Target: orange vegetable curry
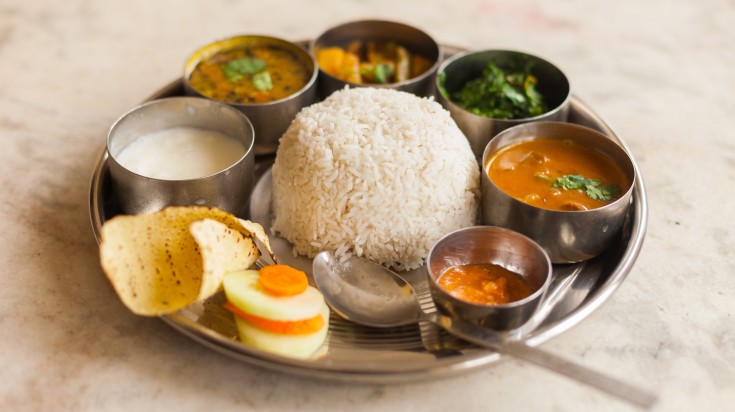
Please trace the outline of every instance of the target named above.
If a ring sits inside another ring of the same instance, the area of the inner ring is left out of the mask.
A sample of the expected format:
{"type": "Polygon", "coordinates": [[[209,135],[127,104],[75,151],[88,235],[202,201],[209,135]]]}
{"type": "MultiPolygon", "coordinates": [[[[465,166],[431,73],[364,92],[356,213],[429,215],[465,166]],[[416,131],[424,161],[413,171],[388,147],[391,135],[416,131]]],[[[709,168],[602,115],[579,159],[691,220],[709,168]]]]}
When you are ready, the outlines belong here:
{"type": "Polygon", "coordinates": [[[630,182],[620,167],[615,164],[609,157],[597,151],[584,147],[569,140],[543,139],[537,139],[515,144],[502,149],[488,160],[485,170],[492,182],[509,195],[528,204],[549,210],[576,211],[598,208],[613,202],[630,186],[630,182]]]}
{"type": "Polygon", "coordinates": [[[204,96],[228,103],[241,104],[253,104],[270,102],[284,98],[301,90],[308,82],[312,74],[311,69],[304,64],[294,52],[272,45],[256,45],[221,51],[199,62],[192,72],[189,78],[190,85],[204,96]]]}
{"type": "Polygon", "coordinates": [[[474,264],[460,265],[451,267],[441,274],[437,280],[437,284],[455,298],[472,303],[490,305],[503,304],[520,300],[529,296],[532,292],[531,288],[522,276],[498,265],[488,263],[486,264],[474,264]]]}
{"type": "Polygon", "coordinates": [[[358,84],[385,84],[405,81],[418,76],[430,69],[432,65],[431,61],[415,53],[411,53],[407,48],[393,41],[384,42],[367,41],[364,45],[362,41],[357,40],[352,42],[344,49],[336,46],[320,49],[317,53],[317,61],[322,70],[331,75],[342,80],[358,84]]]}

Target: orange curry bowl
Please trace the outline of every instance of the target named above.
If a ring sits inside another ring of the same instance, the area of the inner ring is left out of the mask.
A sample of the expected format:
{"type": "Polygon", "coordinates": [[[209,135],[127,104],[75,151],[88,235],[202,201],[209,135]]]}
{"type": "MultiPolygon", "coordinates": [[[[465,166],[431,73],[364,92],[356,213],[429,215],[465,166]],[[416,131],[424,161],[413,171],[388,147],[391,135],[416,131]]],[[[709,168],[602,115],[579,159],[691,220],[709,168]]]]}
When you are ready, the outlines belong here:
{"type": "Polygon", "coordinates": [[[488,143],[483,154],[482,193],[482,220],[484,224],[508,228],[522,233],[540,244],[554,263],[569,263],[582,261],[597,256],[609,248],[623,226],[630,206],[635,178],[635,169],[632,160],[624,148],[606,136],[592,129],[571,123],[555,122],[534,122],[513,127],[500,133],[488,143]]]}
{"type": "Polygon", "coordinates": [[[525,236],[513,231],[498,227],[476,226],[457,230],[441,238],[431,250],[427,259],[427,268],[432,296],[439,310],[451,316],[460,318],[496,330],[510,330],[521,326],[533,315],[548,287],[552,276],[552,266],[548,256],[540,246],[525,236]]]}

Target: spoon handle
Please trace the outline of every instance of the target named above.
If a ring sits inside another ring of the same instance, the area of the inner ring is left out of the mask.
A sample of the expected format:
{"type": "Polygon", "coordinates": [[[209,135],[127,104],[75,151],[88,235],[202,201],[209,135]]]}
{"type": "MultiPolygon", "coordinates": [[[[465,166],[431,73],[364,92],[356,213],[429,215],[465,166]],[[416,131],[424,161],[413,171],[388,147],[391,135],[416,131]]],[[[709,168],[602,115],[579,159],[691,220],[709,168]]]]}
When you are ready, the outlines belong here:
{"type": "Polygon", "coordinates": [[[620,380],[593,370],[538,348],[529,346],[521,342],[504,342],[496,332],[480,326],[465,321],[436,314],[430,318],[435,323],[449,332],[469,342],[485,347],[493,349],[501,353],[525,360],[595,388],[632,404],[649,410],[657,400],[657,396],[647,391],[620,380]]]}

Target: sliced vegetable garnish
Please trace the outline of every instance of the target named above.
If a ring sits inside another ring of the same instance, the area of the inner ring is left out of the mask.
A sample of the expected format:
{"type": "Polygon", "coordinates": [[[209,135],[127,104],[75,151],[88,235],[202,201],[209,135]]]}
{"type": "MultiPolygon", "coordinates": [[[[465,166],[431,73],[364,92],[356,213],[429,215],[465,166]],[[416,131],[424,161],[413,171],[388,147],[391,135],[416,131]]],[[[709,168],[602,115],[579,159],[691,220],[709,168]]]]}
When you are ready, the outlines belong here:
{"type": "Polygon", "coordinates": [[[258,283],[261,288],[266,292],[275,296],[293,296],[304,292],[308,286],[308,279],[304,272],[286,265],[270,265],[260,269],[258,283]]]}
{"type": "Polygon", "coordinates": [[[224,304],[225,308],[254,326],[269,332],[287,335],[296,335],[309,334],[317,332],[324,326],[325,322],[321,314],[303,320],[295,321],[276,321],[252,315],[241,310],[232,303],[228,302],[224,304]]]}

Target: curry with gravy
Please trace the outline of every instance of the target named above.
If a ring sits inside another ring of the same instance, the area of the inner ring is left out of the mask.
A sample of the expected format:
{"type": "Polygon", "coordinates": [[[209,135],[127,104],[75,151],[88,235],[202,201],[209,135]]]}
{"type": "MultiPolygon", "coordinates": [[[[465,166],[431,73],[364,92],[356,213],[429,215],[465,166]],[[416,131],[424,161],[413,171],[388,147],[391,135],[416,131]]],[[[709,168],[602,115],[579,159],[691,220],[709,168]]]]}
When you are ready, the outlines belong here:
{"type": "Polygon", "coordinates": [[[485,166],[485,170],[491,181],[507,194],[528,204],[546,209],[564,211],[577,211],[599,208],[615,201],[631,184],[621,168],[614,163],[608,156],[568,140],[539,138],[511,145],[500,150],[491,157],[485,166]]]}

